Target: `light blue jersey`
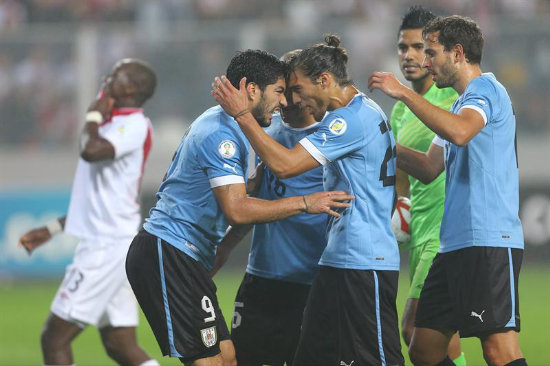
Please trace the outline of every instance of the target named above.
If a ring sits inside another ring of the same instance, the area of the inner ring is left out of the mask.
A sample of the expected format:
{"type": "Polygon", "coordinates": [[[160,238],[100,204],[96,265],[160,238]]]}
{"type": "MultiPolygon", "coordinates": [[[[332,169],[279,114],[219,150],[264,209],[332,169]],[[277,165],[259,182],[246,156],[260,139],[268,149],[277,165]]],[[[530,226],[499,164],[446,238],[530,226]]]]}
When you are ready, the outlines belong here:
{"type": "MultiPolygon", "coordinates": [[[[248,265],[247,272],[251,274],[266,278],[306,284],[311,284],[317,271],[319,259],[326,245],[326,236],[327,214],[313,215],[303,213],[285,219],[269,223],[255,225],[248,265]]],[[[319,167],[292,178],[284,179],[278,179],[270,169],[266,167],[263,175],[258,197],[267,200],[274,200],[286,197],[305,195],[317,192],[323,191],[323,169],[319,167]]],[[[320,122],[306,128],[293,128],[283,122],[280,115],[274,115],[271,124],[265,131],[280,144],[288,148],[294,147],[301,139],[317,130],[320,122]]]]}
{"type": "Polygon", "coordinates": [[[465,107],[475,110],[481,114],[485,122],[484,128],[464,146],[457,146],[444,140],[444,151],[446,170],[446,197],[440,235],[441,241],[440,252],[447,252],[467,247],[478,246],[505,247],[524,249],[523,233],[519,216],[519,177],[515,143],[516,123],[512,104],[506,90],[491,73],[485,73],[470,82],[464,92],[457,100],[450,110],[455,114],[465,107]]]}
{"type": "Polygon", "coordinates": [[[155,236],[159,237],[201,263],[210,271],[213,264],[217,246],[223,237],[228,226],[228,222],[217,202],[212,189],[218,186],[239,183],[246,184],[248,161],[249,145],[238,125],[219,105],[207,110],[193,122],[188,133],[181,142],[157,194],[158,203],[150,210],[150,216],[144,225],[144,229],[155,236]]]}
{"type": "Polygon", "coordinates": [[[347,269],[399,270],[399,253],[396,240],[390,229],[390,222],[394,200],[396,163],[395,156],[395,143],[385,115],[376,103],[360,92],[347,106],[335,110],[325,116],[318,131],[300,141],[303,147],[320,163],[324,166],[324,190],[342,190],[356,196],[351,202],[352,207],[336,210],[341,214],[340,218],[330,217],[328,225],[328,243],[319,263],[328,266],[347,269]]]}

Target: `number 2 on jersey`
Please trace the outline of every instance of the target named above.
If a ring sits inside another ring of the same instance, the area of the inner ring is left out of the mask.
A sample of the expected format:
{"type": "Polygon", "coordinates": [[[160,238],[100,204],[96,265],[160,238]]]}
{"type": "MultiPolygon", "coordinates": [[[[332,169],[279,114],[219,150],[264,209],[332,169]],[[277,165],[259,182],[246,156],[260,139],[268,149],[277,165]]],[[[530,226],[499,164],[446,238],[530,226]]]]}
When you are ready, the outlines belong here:
{"type": "MultiPolygon", "coordinates": [[[[395,185],[396,179],[396,175],[388,176],[388,164],[396,155],[395,145],[392,149],[391,142],[385,153],[385,155],[380,168],[380,175],[379,180],[382,181],[384,187],[391,186],[395,185]]],[[[392,130],[385,121],[381,121],[379,125],[382,134],[387,133],[392,130]]],[[[389,140],[391,141],[391,136],[389,140]]]]}

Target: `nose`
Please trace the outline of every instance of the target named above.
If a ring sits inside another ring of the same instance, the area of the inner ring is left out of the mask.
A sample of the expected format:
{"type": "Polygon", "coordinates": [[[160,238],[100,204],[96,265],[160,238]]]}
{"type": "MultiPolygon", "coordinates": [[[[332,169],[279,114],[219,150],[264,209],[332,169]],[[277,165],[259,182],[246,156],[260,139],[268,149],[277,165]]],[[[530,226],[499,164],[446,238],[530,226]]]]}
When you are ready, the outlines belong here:
{"type": "Polygon", "coordinates": [[[425,68],[429,68],[431,65],[429,58],[430,57],[424,56],[424,58],[422,62],[422,67],[425,68]]]}
{"type": "Polygon", "coordinates": [[[297,105],[301,105],[301,99],[298,93],[294,92],[292,92],[292,96],[291,94],[293,104],[297,105]]]}
{"type": "Polygon", "coordinates": [[[279,104],[283,107],[287,107],[288,103],[287,102],[286,96],[283,94],[282,93],[279,101],[279,104]]]}

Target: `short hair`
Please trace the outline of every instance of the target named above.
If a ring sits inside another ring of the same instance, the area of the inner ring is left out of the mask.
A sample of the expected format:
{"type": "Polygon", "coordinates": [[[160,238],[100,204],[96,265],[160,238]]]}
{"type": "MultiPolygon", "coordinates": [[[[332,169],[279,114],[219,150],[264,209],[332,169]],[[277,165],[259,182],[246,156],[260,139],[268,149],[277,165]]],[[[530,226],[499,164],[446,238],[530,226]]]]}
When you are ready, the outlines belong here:
{"type": "Polygon", "coordinates": [[[428,23],[436,17],[431,11],[419,5],[415,5],[410,7],[405,15],[403,16],[401,24],[398,31],[398,37],[401,30],[412,29],[421,29],[428,23]]]}
{"type": "Polygon", "coordinates": [[[136,88],[135,95],[136,101],[139,106],[142,106],[154,93],[157,83],[157,78],[155,73],[150,65],[144,61],[137,59],[124,59],[122,62],[122,66],[127,72],[126,74],[131,84],[136,88]]]}
{"type": "Polygon", "coordinates": [[[330,72],[335,78],[339,85],[348,85],[353,83],[348,77],[347,68],[348,57],[347,52],[344,48],[340,47],[340,38],[336,35],[330,34],[325,36],[325,44],[317,44],[311,47],[304,49],[290,60],[290,69],[294,70],[298,68],[314,82],[323,72],[330,72]]]}
{"type": "Polygon", "coordinates": [[[248,49],[244,51],[240,51],[231,59],[226,72],[226,76],[233,86],[238,88],[240,81],[243,77],[247,77],[247,84],[251,82],[257,84],[262,92],[264,91],[266,86],[275,83],[281,77],[286,77],[288,67],[285,62],[279,60],[276,56],[265,51],[248,49]]]}
{"type": "Polygon", "coordinates": [[[458,44],[462,45],[466,58],[469,63],[477,64],[481,64],[483,44],[484,42],[481,30],[475,22],[471,19],[463,16],[454,15],[445,17],[438,17],[428,23],[423,29],[423,38],[426,39],[428,34],[439,31],[438,41],[442,45],[447,52],[453,47],[458,44]]]}

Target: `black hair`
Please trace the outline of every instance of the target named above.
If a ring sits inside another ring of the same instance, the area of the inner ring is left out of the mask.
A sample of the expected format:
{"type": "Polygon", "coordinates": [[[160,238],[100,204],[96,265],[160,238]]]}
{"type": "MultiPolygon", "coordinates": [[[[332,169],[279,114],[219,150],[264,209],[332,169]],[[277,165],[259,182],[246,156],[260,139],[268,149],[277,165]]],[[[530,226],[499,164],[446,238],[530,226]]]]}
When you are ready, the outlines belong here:
{"type": "Polygon", "coordinates": [[[402,30],[411,29],[421,29],[428,23],[436,17],[432,12],[419,5],[415,5],[410,7],[407,12],[402,18],[402,22],[399,28],[398,35],[402,30]]]}
{"type": "Polygon", "coordinates": [[[149,64],[144,61],[137,59],[126,59],[121,66],[127,71],[126,74],[130,82],[136,89],[134,96],[138,105],[141,106],[153,95],[157,84],[157,79],[155,73],[149,64]]]}
{"type": "Polygon", "coordinates": [[[463,16],[454,15],[445,17],[438,17],[428,23],[423,30],[423,38],[426,40],[428,33],[439,32],[438,39],[439,43],[443,45],[445,50],[448,51],[453,47],[458,44],[462,45],[466,58],[469,63],[477,64],[481,64],[483,46],[484,42],[481,30],[475,22],[471,19],[463,16]]]}
{"type": "Polygon", "coordinates": [[[263,93],[266,86],[275,83],[279,77],[286,77],[287,71],[287,66],[285,62],[281,61],[274,55],[262,50],[250,50],[237,52],[230,62],[226,72],[226,76],[233,86],[238,88],[240,81],[243,77],[247,77],[247,84],[254,81],[263,93]]]}
{"type": "Polygon", "coordinates": [[[290,60],[290,70],[299,69],[314,82],[324,72],[330,72],[334,76],[337,83],[341,86],[352,84],[352,81],[348,78],[347,69],[347,65],[348,57],[347,52],[344,48],[340,47],[340,39],[337,35],[329,34],[325,36],[325,44],[317,44],[311,47],[305,49],[290,60]]]}

